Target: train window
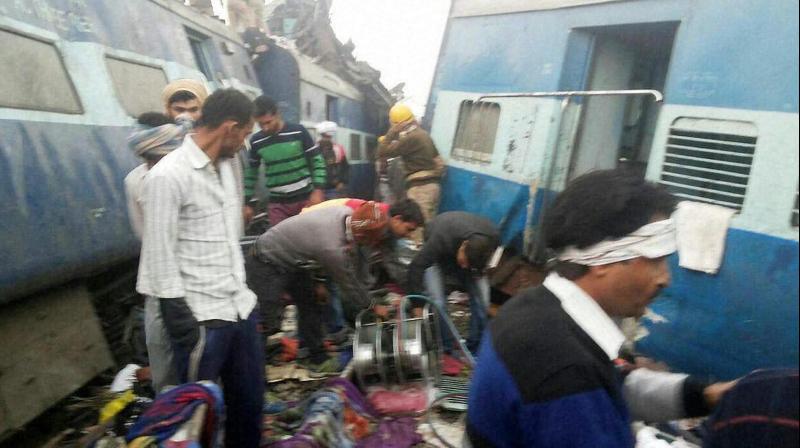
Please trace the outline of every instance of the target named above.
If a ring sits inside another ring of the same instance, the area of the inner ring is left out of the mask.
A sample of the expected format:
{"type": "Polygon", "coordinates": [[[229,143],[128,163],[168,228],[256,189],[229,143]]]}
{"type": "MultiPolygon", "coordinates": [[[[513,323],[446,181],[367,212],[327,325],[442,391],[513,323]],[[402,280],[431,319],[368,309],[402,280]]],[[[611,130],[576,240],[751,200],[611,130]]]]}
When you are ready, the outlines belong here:
{"type": "Polygon", "coordinates": [[[350,136],[350,160],[358,161],[362,159],[361,148],[362,147],[361,142],[361,134],[351,133],[350,136]]]}
{"type": "Polygon", "coordinates": [[[462,102],[459,111],[458,122],[451,155],[453,159],[482,164],[487,164],[491,163],[500,113],[500,104],[482,101],[478,102],[467,100],[462,102]]]}
{"type": "Polygon", "coordinates": [[[191,49],[194,56],[197,67],[206,77],[209,81],[214,79],[213,72],[211,68],[210,59],[207,48],[210,42],[210,38],[209,37],[189,28],[185,28],[191,49]]]}
{"type": "Polygon", "coordinates": [[[800,217],[798,213],[799,197],[798,191],[796,191],[795,201],[791,216],[791,226],[796,227],[800,226],[800,217]]]}
{"type": "Polygon", "coordinates": [[[39,110],[75,114],[83,113],[80,101],[58,51],[54,44],[6,31],[0,29],[0,39],[3,43],[0,47],[0,66],[4,67],[3,73],[0,77],[0,107],[39,110]]]}
{"type": "Polygon", "coordinates": [[[376,157],[376,152],[378,144],[376,137],[372,136],[368,136],[365,140],[366,140],[366,157],[370,162],[375,161],[376,157]]]}
{"type": "Polygon", "coordinates": [[[664,162],[660,182],[676,196],[692,200],[725,206],[740,211],[744,202],[757,141],[757,129],[753,123],[682,117],[674,121],[669,131],[664,162]]]}
{"type": "Polygon", "coordinates": [[[335,97],[330,95],[326,95],[326,120],[336,122],[338,122],[338,99],[335,97]]]}
{"type": "Polygon", "coordinates": [[[160,67],[147,65],[139,63],[107,56],[106,62],[117,96],[126,112],[130,115],[135,117],[145,112],[163,110],[163,105],[160,101],[160,95],[167,82],[166,75],[160,67]]]}

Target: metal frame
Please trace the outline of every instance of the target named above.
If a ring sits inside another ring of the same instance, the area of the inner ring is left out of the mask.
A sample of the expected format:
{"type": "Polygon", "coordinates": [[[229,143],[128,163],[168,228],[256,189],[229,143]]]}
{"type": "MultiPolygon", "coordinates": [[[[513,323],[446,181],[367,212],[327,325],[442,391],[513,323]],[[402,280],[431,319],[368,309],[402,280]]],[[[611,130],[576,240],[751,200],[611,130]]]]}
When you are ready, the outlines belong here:
{"type": "MultiPolygon", "coordinates": [[[[560,105],[558,120],[559,129],[565,112],[573,97],[594,96],[652,96],[657,103],[663,102],[664,96],[660,91],[652,89],[625,89],[621,90],[558,91],[540,92],[481,94],[475,101],[480,102],[485,99],[496,98],[536,98],[559,97],[563,98],[560,105]]],[[[537,236],[533,242],[526,240],[525,245],[526,249],[525,253],[526,257],[540,263],[546,262],[541,239],[537,236]]],[[[550,166],[545,174],[546,179],[543,185],[536,185],[540,188],[552,190],[557,158],[557,143],[547,154],[550,158],[550,166]]],[[[529,226],[534,212],[533,205],[535,198],[531,193],[526,226],[529,226]]],[[[544,198],[541,205],[544,210],[548,205],[544,198]]],[[[539,221],[544,214],[539,212],[539,221]]]]}

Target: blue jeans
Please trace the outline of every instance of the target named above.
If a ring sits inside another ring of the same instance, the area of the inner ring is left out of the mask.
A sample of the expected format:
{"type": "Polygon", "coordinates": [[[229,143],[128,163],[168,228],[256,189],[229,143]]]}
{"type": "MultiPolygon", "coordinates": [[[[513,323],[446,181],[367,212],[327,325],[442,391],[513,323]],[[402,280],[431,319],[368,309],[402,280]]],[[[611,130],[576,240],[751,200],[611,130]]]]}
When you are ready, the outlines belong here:
{"type": "Polygon", "coordinates": [[[335,283],[329,280],[326,283],[330,295],[323,319],[328,333],[335,333],[344,328],[345,324],[344,314],[338,287],[335,283]]]}
{"type": "Polygon", "coordinates": [[[324,196],[325,200],[337,199],[341,197],[345,197],[335,188],[324,189],[324,196]]]}
{"type": "MultiPolygon", "coordinates": [[[[467,347],[473,354],[477,352],[483,332],[488,320],[487,311],[490,297],[488,277],[483,276],[478,278],[471,278],[464,280],[460,286],[468,294],[471,315],[469,325],[469,334],[467,338],[467,347]]],[[[441,268],[437,265],[433,265],[426,270],[424,280],[429,297],[437,302],[443,310],[447,309],[444,280],[441,268]]],[[[444,352],[450,352],[454,347],[454,342],[450,333],[445,324],[440,321],[444,352]]]]}

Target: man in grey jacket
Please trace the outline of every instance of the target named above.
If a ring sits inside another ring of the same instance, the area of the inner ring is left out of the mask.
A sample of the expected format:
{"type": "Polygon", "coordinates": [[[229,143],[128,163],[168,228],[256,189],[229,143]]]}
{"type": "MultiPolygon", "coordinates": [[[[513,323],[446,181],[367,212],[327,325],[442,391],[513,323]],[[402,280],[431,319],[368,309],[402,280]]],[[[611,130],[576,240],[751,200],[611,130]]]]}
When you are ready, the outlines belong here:
{"type": "MultiPolygon", "coordinates": [[[[388,231],[388,215],[373,202],[367,202],[355,210],[346,206],[334,206],[311,211],[286,219],[259,237],[246,263],[248,285],[256,292],[261,309],[262,331],[267,336],[278,331],[283,305],[281,298],[284,293],[289,293],[298,310],[298,331],[309,351],[307,366],[312,375],[321,376],[336,374],[342,370],[337,360],[328,357],[324,350],[322,321],[327,292],[322,278],[316,278],[315,272],[322,271],[337,284],[343,300],[352,306],[346,308],[361,310],[371,306],[372,302],[364,282],[366,267],[358,257],[357,245],[374,246],[382,240],[388,231]]],[[[375,311],[380,314],[386,314],[382,306],[377,306],[375,311]]]]}

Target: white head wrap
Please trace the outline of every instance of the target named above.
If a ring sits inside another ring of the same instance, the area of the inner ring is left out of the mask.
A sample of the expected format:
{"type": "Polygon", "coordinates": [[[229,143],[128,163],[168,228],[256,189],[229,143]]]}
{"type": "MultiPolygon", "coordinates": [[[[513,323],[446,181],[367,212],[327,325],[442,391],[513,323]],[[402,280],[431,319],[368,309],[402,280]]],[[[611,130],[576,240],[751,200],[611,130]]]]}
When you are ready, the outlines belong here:
{"type": "Polygon", "coordinates": [[[323,134],[327,134],[331,136],[335,135],[338,129],[337,123],[330,121],[324,121],[317,124],[316,128],[317,132],[321,135],[323,134]]]}
{"type": "Polygon", "coordinates": [[[668,219],[650,223],[619,239],[605,240],[580,250],[574,246],[569,246],[559,253],[555,259],[587,266],[596,266],[615,263],[640,257],[653,259],[663,257],[675,252],[677,248],[675,227],[672,219],[668,219]]]}

